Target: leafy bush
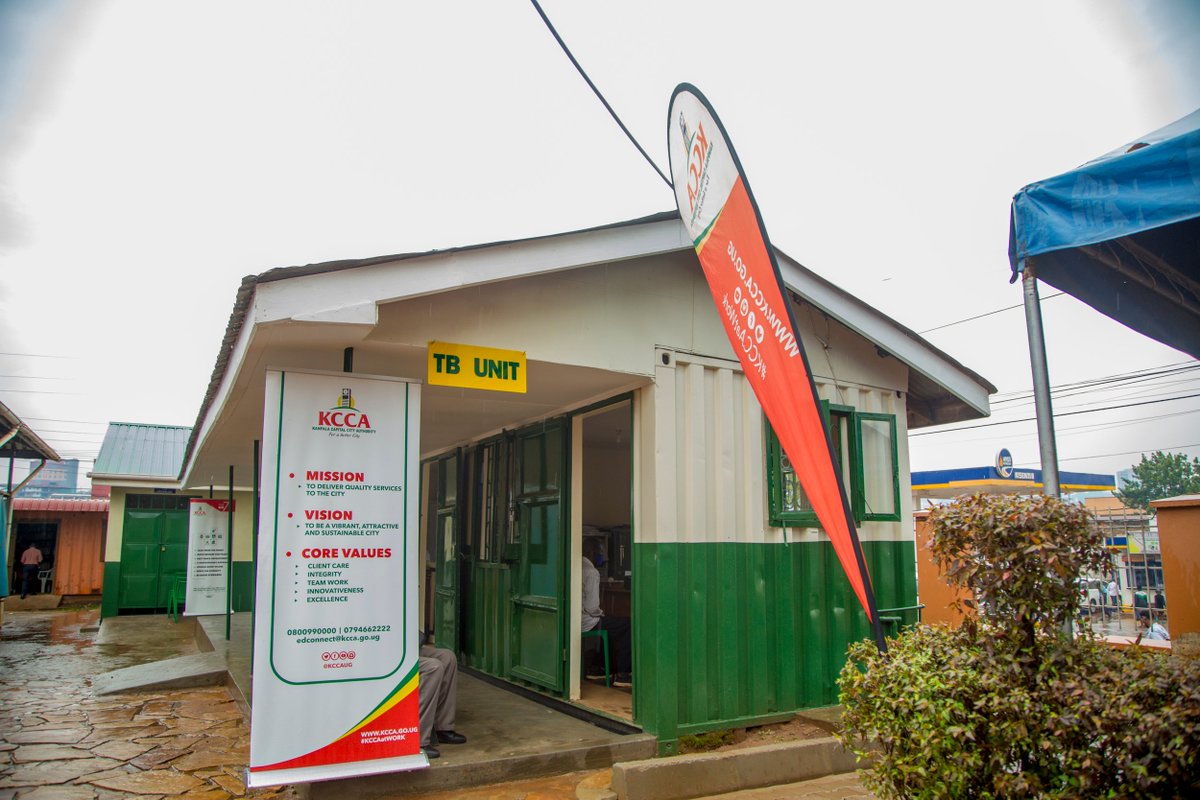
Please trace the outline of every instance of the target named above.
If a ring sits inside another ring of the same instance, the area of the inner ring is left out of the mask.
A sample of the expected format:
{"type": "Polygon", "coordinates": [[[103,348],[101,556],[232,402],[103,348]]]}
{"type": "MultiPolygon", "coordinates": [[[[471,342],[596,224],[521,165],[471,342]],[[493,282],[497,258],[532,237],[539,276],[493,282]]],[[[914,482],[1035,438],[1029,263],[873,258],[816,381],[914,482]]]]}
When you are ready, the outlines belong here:
{"type": "Polygon", "coordinates": [[[937,510],[931,516],[934,556],[951,582],[970,589],[982,601],[986,613],[969,619],[958,629],[918,626],[890,640],[887,654],[880,654],[869,641],[854,645],[840,679],[844,707],[842,741],[848,747],[876,759],[863,781],[881,798],[1130,798],[1192,796],[1200,786],[1200,664],[1149,651],[1112,649],[1085,633],[1077,639],[1063,634],[1063,626],[1077,611],[1076,575],[1108,564],[1101,537],[1082,508],[1048,497],[1000,497],[976,495],[937,510]]]}

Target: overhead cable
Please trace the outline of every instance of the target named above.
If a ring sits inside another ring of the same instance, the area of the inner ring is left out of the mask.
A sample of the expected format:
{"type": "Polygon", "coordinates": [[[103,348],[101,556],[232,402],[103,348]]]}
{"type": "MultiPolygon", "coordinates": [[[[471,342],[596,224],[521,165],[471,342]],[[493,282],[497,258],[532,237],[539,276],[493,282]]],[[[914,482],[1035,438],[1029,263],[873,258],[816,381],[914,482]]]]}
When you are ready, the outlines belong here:
{"type": "Polygon", "coordinates": [[[603,96],[568,48],[536,0],[530,0],[533,6],[565,54],[623,132],[669,188],[673,188],[672,182],[653,160],[636,139],[603,96]]]}

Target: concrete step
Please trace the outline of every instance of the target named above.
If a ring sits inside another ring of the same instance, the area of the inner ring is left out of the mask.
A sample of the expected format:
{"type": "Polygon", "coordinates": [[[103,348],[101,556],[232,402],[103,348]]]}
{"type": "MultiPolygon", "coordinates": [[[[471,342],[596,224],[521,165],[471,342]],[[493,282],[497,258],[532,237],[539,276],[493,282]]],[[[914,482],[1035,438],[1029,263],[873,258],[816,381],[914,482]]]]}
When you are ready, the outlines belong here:
{"type": "Polygon", "coordinates": [[[845,750],[834,737],[826,737],[724,752],[687,755],[616,764],[613,769],[612,788],[620,800],[679,800],[793,783],[823,776],[854,771],[858,766],[855,755],[845,750]]]}
{"type": "Polygon", "coordinates": [[[227,665],[218,653],[208,652],[173,658],[116,670],[96,676],[93,680],[93,687],[97,694],[104,695],[125,692],[169,688],[180,688],[223,684],[227,681],[227,665]]]}
{"type": "Polygon", "coordinates": [[[24,611],[37,611],[57,609],[60,605],[62,600],[62,595],[48,594],[33,594],[23,598],[18,594],[13,594],[3,599],[4,608],[5,612],[24,611]]]}
{"type": "Polygon", "coordinates": [[[432,761],[428,769],[399,773],[315,783],[309,786],[309,800],[330,800],[350,797],[367,800],[424,792],[446,792],[493,784],[582,771],[603,769],[621,761],[638,761],[653,755],[656,750],[656,738],[647,734],[621,736],[618,741],[601,741],[484,760],[462,759],[456,764],[453,760],[453,747],[442,746],[443,758],[432,761]]]}

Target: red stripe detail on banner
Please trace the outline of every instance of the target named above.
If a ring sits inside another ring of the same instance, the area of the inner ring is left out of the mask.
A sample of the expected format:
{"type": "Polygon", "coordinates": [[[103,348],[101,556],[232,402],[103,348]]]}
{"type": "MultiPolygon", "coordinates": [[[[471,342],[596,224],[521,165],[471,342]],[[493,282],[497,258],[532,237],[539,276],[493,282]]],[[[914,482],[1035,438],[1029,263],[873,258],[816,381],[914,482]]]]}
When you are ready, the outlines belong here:
{"type": "Polygon", "coordinates": [[[413,691],[386,712],[361,729],[349,733],[329,744],[302,756],[269,765],[250,766],[250,772],[260,772],[416,755],[420,752],[420,734],[418,728],[418,691],[413,691]]]}
{"type": "Polygon", "coordinates": [[[697,251],[724,326],[745,373],[837,555],[851,585],[869,619],[871,612],[842,488],[830,451],[820,408],[788,311],[775,269],[760,230],[757,215],[740,175],[710,232],[697,251]]]}

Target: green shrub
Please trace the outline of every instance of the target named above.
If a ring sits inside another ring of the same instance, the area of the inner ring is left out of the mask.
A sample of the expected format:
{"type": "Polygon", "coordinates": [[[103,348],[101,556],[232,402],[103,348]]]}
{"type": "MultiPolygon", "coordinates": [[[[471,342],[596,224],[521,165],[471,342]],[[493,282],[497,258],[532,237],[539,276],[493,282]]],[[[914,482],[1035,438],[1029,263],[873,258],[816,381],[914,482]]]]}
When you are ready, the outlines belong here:
{"type": "Polygon", "coordinates": [[[957,628],[918,626],[890,640],[887,654],[880,654],[869,641],[854,645],[840,681],[844,708],[842,742],[862,755],[875,755],[874,766],[863,774],[865,784],[881,798],[1129,798],[1194,796],[1200,785],[1200,662],[1179,660],[1157,652],[1112,649],[1085,634],[1075,639],[1061,632],[1077,609],[1076,576],[1108,564],[1101,537],[1082,508],[1051,498],[974,496],[933,512],[933,552],[951,582],[970,588],[987,612],[957,628]]]}

